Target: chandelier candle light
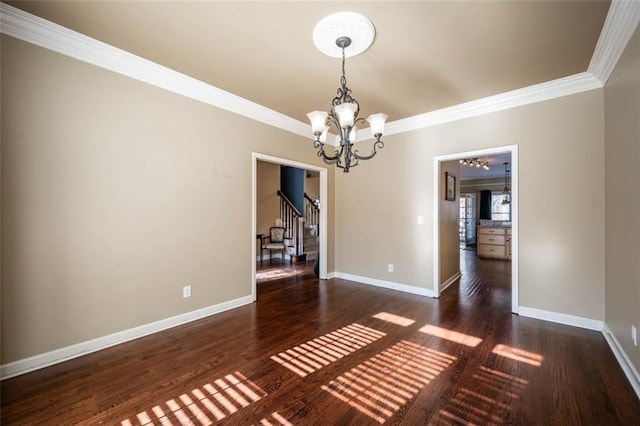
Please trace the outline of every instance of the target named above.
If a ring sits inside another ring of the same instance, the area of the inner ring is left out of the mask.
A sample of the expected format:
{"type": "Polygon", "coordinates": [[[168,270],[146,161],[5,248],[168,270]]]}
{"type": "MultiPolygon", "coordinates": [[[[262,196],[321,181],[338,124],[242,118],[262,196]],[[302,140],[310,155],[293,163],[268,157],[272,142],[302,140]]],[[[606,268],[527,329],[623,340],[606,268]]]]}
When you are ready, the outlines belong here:
{"type": "Polygon", "coordinates": [[[344,173],[348,173],[350,168],[358,165],[360,160],[368,160],[374,157],[379,149],[383,148],[384,144],[381,140],[387,115],[382,113],[372,114],[366,120],[369,124],[375,140],[372,151],[369,155],[360,155],[357,149],[353,149],[357,134],[357,124],[366,122],[364,118],[359,118],[360,107],[358,101],[351,96],[351,89],[348,88],[345,73],[345,61],[347,49],[350,57],[361,53],[367,49],[371,44],[375,35],[374,27],[368,19],[361,15],[349,12],[343,12],[328,16],[319,22],[314,30],[314,41],[317,47],[324,53],[333,57],[342,57],[342,75],[336,97],[332,100],[330,111],[313,111],[306,115],[310,119],[314,140],[313,145],[318,151],[317,155],[329,164],[333,164],[342,169],[344,173]],[[336,142],[339,148],[328,154],[325,150],[325,144],[332,123],[337,130],[336,142]]]}

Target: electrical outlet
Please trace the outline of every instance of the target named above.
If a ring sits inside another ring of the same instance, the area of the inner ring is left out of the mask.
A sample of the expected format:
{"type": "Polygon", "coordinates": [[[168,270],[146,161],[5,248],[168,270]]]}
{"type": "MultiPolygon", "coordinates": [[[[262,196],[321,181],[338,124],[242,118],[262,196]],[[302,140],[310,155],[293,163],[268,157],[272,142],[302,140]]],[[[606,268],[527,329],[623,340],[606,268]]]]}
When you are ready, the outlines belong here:
{"type": "Polygon", "coordinates": [[[634,346],[638,346],[637,339],[637,331],[636,327],[632,325],[631,328],[632,339],[634,346]]]}
{"type": "Polygon", "coordinates": [[[393,272],[394,270],[394,265],[392,264],[388,264],[388,272],[393,272]]]}
{"type": "Polygon", "coordinates": [[[188,286],[184,286],[182,290],[182,292],[183,298],[187,298],[191,297],[191,287],[190,285],[188,286]]]}
{"type": "Polygon", "coordinates": [[[418,225],[420,225],[424,224],[424,216],[418,216],[417,221],[418,225]]]}

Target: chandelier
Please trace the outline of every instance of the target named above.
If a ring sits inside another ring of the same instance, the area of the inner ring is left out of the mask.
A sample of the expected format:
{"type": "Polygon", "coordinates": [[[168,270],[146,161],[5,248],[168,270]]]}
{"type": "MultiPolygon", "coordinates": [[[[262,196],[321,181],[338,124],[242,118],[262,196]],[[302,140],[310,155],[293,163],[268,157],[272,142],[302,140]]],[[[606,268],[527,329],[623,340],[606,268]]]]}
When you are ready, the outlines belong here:
{"type": "Polygon", "coordinates": [[[471,159],[463,159],[459,160],[460,164],[472,167],[482,168],[485,170],[490,170],[489,162],[481,160],[477,158],[473,158],[471,159]]]}
{"type": "Polygon", "coordinates": [[[384,144],[381,140],[387,115],[383,113],[369,115],[366,120],[370,126],[371,133],[375,139],[372,150],[369,154],[365,155],[359,153],[358,149],[354,149],[358,129],[357,124],[364,123],[365,119],[359,117],[360,106],[357,100],[353,98],[345,76],[345,50],[351,46],[355,36],[355,42],[349,56],[354,56],[366,50],[372,43],[375,33],[373,26],[370,21],[361,15],[349,12],[344,12],[328,16],[318,23],[314,31],[314,41],[319,49],[330,56],[336,56],[335,48],[337,47],[342,58],[342,74],[337,94],[332,100],[329,112],[323,111],[313,111],[306,115],[310,121],[314,137],[313,146],[318,150],[317,155],[323,159],[325,163],[334,164],[348,174],[350,168],[358,165],[360,160],[368,160],[373,158],[379,149],[383,148],[384,144]],[[336,130],[336,149],[326,148],[326,141],[332,124],[336,130]]]}

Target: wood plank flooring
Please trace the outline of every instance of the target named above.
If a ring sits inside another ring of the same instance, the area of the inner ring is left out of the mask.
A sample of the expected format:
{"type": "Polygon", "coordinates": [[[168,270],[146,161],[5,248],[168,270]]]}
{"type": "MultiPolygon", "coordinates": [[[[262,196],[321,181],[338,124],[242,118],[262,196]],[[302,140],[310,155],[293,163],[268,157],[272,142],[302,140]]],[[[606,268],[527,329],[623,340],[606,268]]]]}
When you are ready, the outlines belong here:
{"type": "Polygon", "coordinates": [[[356,425],[396,424],[415,425],[499,424],[572,425],[640,425],[640,403],[600,333],[512,315],[510,311],[510,262],[477,259],[474,252],[462,252],[462,279],[437,300],[340,280],[323,281],[315,279],[309,267],[299,267],[283,277],[259,282],[257,303],[1,382],[2,425],[136,425],[145,424],[182,425],[226,424],[239,425],[356,425]]]}

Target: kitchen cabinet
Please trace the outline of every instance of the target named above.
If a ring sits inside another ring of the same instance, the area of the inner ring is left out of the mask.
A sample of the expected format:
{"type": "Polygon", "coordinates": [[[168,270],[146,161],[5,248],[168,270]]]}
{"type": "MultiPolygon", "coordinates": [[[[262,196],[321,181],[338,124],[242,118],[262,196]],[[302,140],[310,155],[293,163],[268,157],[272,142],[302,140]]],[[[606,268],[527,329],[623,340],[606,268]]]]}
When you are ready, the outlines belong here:
{"type": "Polygon", "coordinates": [[[480,226],[478,229],[478,256],[483,258],[506,259],[511,259],[511,228],[496,226],[480,226]]]}

